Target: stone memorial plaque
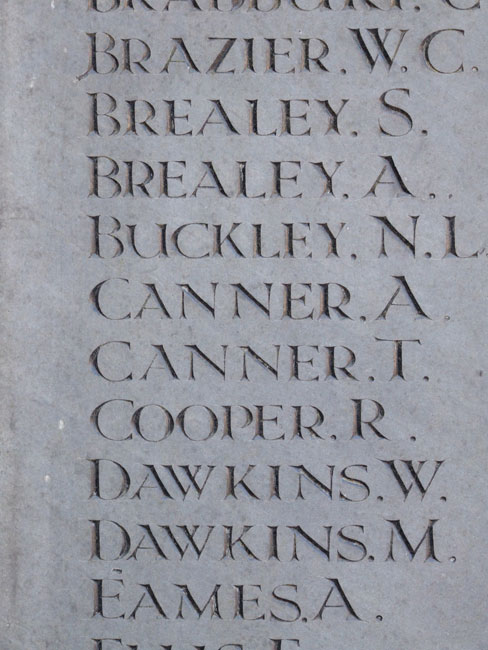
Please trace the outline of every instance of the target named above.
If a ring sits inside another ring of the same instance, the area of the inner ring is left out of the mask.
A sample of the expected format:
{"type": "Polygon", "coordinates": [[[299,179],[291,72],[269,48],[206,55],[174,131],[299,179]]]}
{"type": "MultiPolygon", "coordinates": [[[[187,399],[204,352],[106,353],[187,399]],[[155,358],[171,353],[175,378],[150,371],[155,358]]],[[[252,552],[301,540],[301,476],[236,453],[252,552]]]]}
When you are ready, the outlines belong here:
{"type": "Polygon", "coordinates": [[[482,0],[2,0],[0,11],[2,40],[1,225],[2,320],[0,491],[1,650],[487,650],[487,408],[487,235],[488,5],[482,0]]]}

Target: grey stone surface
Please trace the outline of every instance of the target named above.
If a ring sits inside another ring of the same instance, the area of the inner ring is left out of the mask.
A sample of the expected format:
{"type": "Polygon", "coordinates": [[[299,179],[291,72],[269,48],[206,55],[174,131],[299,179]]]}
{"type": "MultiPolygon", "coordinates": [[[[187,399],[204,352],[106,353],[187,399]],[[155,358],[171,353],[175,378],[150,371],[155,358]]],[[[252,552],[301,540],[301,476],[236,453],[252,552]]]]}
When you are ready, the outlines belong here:
{"type": "Polygon", "coordinates": [[[4,0],[0,9],[2,37],[1,346],[1,581],[0,646],[2,650],[139,650],[241,647],[247,650],[487,650],[486,637],[486,244],[487,6],[470,0],[402,0],[240,3],[152,0],[114,1],[4,0]]]}

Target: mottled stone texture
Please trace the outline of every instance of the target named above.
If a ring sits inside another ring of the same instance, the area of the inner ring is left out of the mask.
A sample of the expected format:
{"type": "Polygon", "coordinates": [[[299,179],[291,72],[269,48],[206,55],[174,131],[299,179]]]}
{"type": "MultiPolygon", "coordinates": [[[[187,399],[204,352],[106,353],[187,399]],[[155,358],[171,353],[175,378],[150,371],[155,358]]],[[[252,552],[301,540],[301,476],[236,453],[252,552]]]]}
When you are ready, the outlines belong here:
{"type": "Polygon", "coordinates": [[[1,209],[1,417],[0,648],[6,650],[189,650],[195,646],[212,650],[486,650],[486,288],[487,6],[483,0],[250,0],[230,4],[222,0],[3,0],[0,10],[2,36],[1,209]]]}

